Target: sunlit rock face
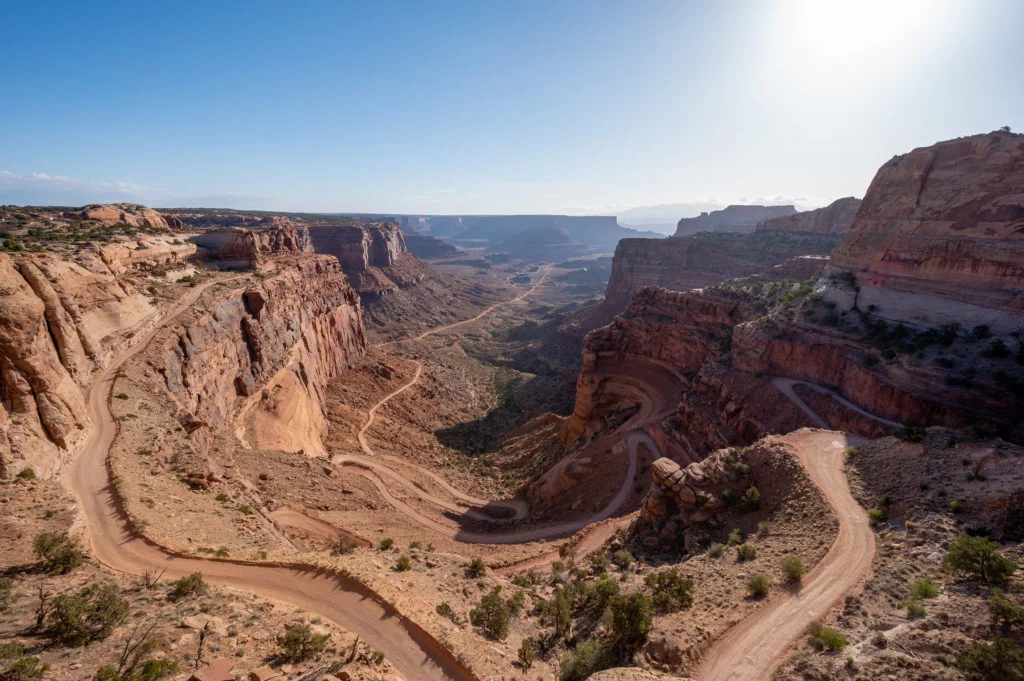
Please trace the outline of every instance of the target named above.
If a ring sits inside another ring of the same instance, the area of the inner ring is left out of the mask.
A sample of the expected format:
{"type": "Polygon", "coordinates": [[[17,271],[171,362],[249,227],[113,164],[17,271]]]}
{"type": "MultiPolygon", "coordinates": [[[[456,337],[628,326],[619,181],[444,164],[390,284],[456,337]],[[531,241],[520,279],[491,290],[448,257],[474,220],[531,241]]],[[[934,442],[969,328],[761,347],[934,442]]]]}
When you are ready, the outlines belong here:
{"type": "Polygon", "coordinates": [[[343,225],[311,225],[310,232],[316,251],[337,257],[355,289],[362,295],[381,295],[414,285],[425,277],[425,267],[420,260],[407,251],[405,241],[397,224],[389,222],[343,225]]]}
{"type": "Polygon", "coordinates": [[[955,322],[965,326],[988,324],[995,333],[1010,333],[1024,325],[1024,135],[996,132],[942,142],[895,157],[878,169],[849,232],[832,254],[829,272],[852,271],[858,288],[855,296],[836,291],[829,292],[835,301],[864,309],[873,304],[882,318],[932,327],[955,322]]]}
{"type": "Polygon", "coordinates": [[[767,220],[757,225],[756,232],[786,231],[809,232],[827,234],[844,234],[849,231],[861,203],[860,199],[853,197],[846,197],[837,200],[825,207],[767,220]]]}

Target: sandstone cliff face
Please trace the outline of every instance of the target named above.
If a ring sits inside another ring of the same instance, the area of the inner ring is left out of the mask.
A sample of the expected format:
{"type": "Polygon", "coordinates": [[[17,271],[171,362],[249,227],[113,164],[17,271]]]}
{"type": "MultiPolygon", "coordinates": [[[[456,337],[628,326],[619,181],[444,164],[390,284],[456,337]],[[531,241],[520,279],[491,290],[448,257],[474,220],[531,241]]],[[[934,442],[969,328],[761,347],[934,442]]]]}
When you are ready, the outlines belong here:
{"type": "Polygon", "coordinates": [[[181,408],[179,420],[193,427],[202,423],[219,432],[234,418],[238,400],[242,398],[242,421],[257,446],[322,453],[318,435],[324,426],[325,392],[326,383],[364,356],[366,345],[358,298],[334,257],[309,254],[283,261],[277,273],[248,288],[233,288],[209,304],[206,312],[163,339],[161,371],[166,387],[181,408]]]}
{"type": "Polygon", "coordinates": [[[825,207],[767,220],[757,225],[756,232],[781,230],[786,231],[809,232],[829,234],[846,234],[849,230],[861,203],[859,199],[852,197],[845,197],[837,200],[825,207]]]}
{"type": "Polygon", "coordinates": [[[182,228],[182,223],[178,218],[172,215],[165,215],[145,206],[130,204],[115,204],[113,205],[93,205],[85,206],[81,211],[65,213],[65,217],[75,217],[85,220],[94,220],[109,226],[120,223],[124,223],[137,227],[144,227],[161,230],[173,230],[182,228]]]}
{"type": "Polygon", "coordinates": [[[266,265],[269,260],[278,257],[313,252],[314,248],[306,226],[287,223],[273,228],[256,230],[237,228],[215,229],[188,239],[202,249],[200,256],[206,259],[217,262],[220,266],[238,269],[259,269],[266,265]]]}
{"type": "Polygon", "coordinates": [[[186,258],[195,248],[163,236],[147,236],[101,247],[85,248],[73,262],[51,254],[0,255],[0,412],[0,477],[8,477],[28,467],[41,476],[49,476],[60,465],[60,457],[83,440],[88,425],[83,392],[93,373],[130,342],[130,335],[141,331],[159,313],[147,296],[121,275],[186,258]]]}
{"type": "Polygon", "coordinates": [[[405,241],[396,223],[383,223],[363,223],[347,225],[310,225],[310,234],[317,252],[333,255],[340,261],[342,269],[351,281],[354,288],[362,295],[380,295],[412,286],[425,277],[425,268],[421,261],[406,250],[405,241]]]}
{"type": "Polygon", "coordinates": [[[748,235],[730,233],[697,235],[662,240],[642,239],[623,239],[616,249],[605,294],[605,306],[610,314],[617,314],[627,306],[632,296],[645,286],[656,286],[672,290],[685,291],[764,271],[798,256],[813,255],[828,255],[840,238],[835,234],[795,234],[782,231],[748,235]]]}
{"type": "Polygon", "coordinates": [[[1024,135],[998,132],[942,142],[894,158],[878,169],[849,232],[832,254],[831,269],[853,271],[860,288],[856,302],[862,309],[875,304],[881,317],[932,327],[957,321],[963,325],[988,324],[996,333],[1009,333],[1024,325],[1024,135]]]}
{"type": "Polygon", "coordinates": [[[796,213],[795,206],[730,205],[724,209],[716,211],[706,212],[697,217],[680,219],[674,236],[678,237],[705,231],[726,231],[753,232],[758,224],[766,220],[796,213]]]}

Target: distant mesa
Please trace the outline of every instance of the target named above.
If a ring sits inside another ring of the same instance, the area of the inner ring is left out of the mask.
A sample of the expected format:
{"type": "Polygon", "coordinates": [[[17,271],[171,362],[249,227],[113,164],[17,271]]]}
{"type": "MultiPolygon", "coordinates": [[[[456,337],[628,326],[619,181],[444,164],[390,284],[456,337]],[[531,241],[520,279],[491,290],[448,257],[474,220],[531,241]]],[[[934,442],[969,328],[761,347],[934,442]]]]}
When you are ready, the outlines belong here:
{"type": "Polygon", "coordinates": [[[212,229],[188,239],[199,247],[198,256],[203,259],[217,263],[221,268],[259,270],[270,260],[279,256],[313,252],[314,248],[306,226],[287,223],[277,223],[277,227],[270,229],[246,229],[238,227],[220,228],[212,229]]]}
{"type": "Polygon", "coordinates": [[[182,229],[182,222],[175,216],[162,214],[153,209],[142,205],[122,203],[123,204],[94,204],[85,206],[79,211],[72,211],[64,213],[64,218],[76,218],[86,221],[96,221],[108,226],[122,223],[137,227],[146,227],[151,229],[168,230],[182,229]]]}
{"type": "Polygon", "coordinates": [[[846,197],[837,200],[825,207],[770,219],[758,224],[756,228],[757,232],[779,231],[808,232],[826,234],[843,234],[847,233],[861,204],[861,200],[854,197],[846,197]]]}
{"type": "Polygon", "coordinates": [[[363,295],[379,295],[411,287],[423,279],[426,274],[425,265],[407,250],[405,240],[398,224],[394,222],[375,222],[353,219],[344,224],[310,224],[309,231],[316,251],[337,257],[356,290],[363,295]]]}
{"type": "Polygon", "coordinates": [[[770,219],[792,215],[797,212],[793,205],[772,206],[756,205],[731,205],[721,210],[706,212],[702,212],[698,217],[680,219],[674,236],[678,237],[700,232],[717,231],[754,232],[758,224],[770,219]]]}

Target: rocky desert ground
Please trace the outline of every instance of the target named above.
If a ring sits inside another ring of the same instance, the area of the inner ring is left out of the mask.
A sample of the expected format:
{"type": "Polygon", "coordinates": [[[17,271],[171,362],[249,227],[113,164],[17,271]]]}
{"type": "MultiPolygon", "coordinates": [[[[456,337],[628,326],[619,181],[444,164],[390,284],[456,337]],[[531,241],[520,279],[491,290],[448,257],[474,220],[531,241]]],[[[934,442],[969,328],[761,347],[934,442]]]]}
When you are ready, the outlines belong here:
{"type": "MultiPolygon", "coordinates": [[[[524,222],[520,238],[507,237],[508,220],[478,221],[445,242],[418,232],[407,219],[96,204],[70,208],[3,206],[0,213],[0,680],[114,680],[560,679],[891,679],[988,681],[1024,679],[1024,307],[1024,136],[1004,130],[941,142],[894,157],[881,166],[866,193],[811,212],[776,206],[735,206],[683,221],[668,239],[624,238],[613,252],[581,255],[574,221],[524,222]]],[[[611,239],[622,230],[596,218],[587,224],[611,239]]]]}

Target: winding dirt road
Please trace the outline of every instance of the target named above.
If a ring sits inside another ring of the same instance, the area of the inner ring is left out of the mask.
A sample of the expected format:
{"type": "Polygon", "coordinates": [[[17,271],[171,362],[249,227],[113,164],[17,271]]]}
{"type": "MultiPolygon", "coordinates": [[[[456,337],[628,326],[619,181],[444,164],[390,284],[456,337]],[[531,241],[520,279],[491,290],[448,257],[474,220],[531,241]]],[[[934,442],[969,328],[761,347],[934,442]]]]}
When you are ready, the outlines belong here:
{"type": "Polygon", "coordinates": [[[851,441],[842,433],[804,428],[782,437],[792,448],[813,482],[834,510],[839,521],[839,533],[826,555],[806,576],[799,591],[793,594],[779,590],[769,603],[729,631],[715,643],[705,656],[694,678],[698,681],[765,681],[786,656],[790,645],[806,632],[808,626],[854,589],[869,574],[875,550],[875,539],[865,511],[851,495],[843,469],[845,449],[851,441]]]}
{"type": "Polygon", "coordinates": [[[78,497],[83,510],[88,538],[93,554],[101,564],[115,571],[131,574],[141,574],[149,570],[164,571],[165,578],[174,578],[200,571],[208,582],[246,590],[314,612],[358,634],[378,648],[407,679],[475,681],[475,676],[448,651],[417,625],[405,618],[367,588],[338,574],[312,566],[204,559],[177,554],[129,532],[110,484],[106,462],[110,447],[117,433],[117,426],[109,407],[110,395],[117,372],[123,364],[142,352],[161,329],[190,307],[206,289],[227,280],[220,280],[199,286],[169,311],[156,327],[132,347],[113,360],[95,379],[88,392],[88,408],[93,430],[82,452],[66,473],[65,483],[78,497]]]}

